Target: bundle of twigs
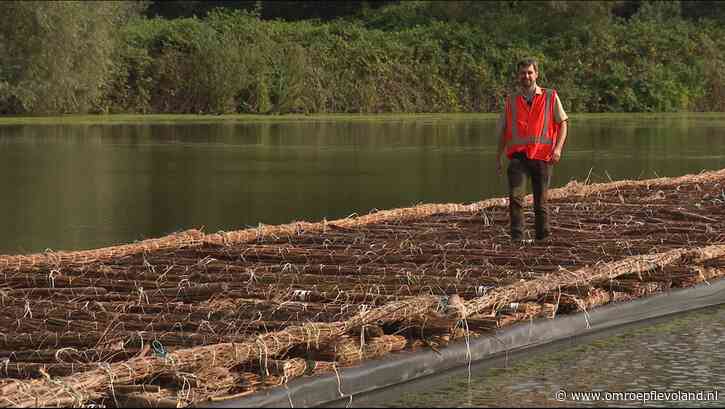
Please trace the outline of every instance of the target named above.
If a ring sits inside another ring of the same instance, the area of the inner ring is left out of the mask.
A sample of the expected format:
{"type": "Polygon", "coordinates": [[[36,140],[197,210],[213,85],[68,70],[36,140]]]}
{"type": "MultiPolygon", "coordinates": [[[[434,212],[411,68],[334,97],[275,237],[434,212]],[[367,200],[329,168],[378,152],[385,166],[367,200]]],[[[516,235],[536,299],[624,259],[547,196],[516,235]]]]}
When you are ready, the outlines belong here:
{"type": "Polygon", "coordinates": [[[356,338],[344,336],[336,339],[329,345],[326,346],[315,353],[315,359],[325,361],[335,361],[342,365],[350,365],[368,359],[380,357],[390,352],[404,349],[408,340],[403,336],[397,335],[383,335],[361,342],[361,338],[356,338]]]}
{"type": "Polygon", "coordinates": [[[361,312],[347,322],[330,324],[318,323],[286,328],[282,331],[265,334],[247,342],[236,344],[219,344],[175,351],[166,357],[143,357],[131,359],[123,363],[107,364],[99,369],[52,381],[40,380],[23,383],[17,382],[0,388],[0,405],[21,407],[42,406],[58,406],[74,404],[80,404],[84,401],[99,398],[107,389],[115,384],[130,384],[163,372],[187,371],[210,366],[230,368],[242,363],[264,356],[274,356],[282,353],[297,345],[305,344],[318,346],[354,328],[373,323],[379,324],[398,321],[421,314],[438,301],[434,296],[396,302],[374,310],[361,312]]]}
{"type": "Polygon", "coordinates": [[[708,260],[725,256],[725,245],[714,245],[699,249],[692,250],[684,249],[676,249],[657,254],[632,256],[618,261],[597,266],[582,268],[573,272],[565,271],[529,281],[522,282],[505,287],[493,290],[486,296],[471,300],[465,303],[465,309],[468,314],[480,313],[489,309],[495,311],[514,301],[521,300],[534,299],[542,294],[554,292],[563,287],[587,286],[590,282],[611,280],[626,274],[634,274],[646,272],[680,261],[702,262],[708,260]]]}
{"type": "Polygon", "coordinates": [[[140,242],[95,250],[89,250],[70,252],[48,252],[40,254],[11,256],[0,256],[0,271],[36,271],[62,265],[85,264],[110,259],[118,259],[133,254],[144,253],[166,249],[175,249],[200,245],[204,240],[204,235],[201,231],[192,229],[160,238],[145,240],[140,242]]]}

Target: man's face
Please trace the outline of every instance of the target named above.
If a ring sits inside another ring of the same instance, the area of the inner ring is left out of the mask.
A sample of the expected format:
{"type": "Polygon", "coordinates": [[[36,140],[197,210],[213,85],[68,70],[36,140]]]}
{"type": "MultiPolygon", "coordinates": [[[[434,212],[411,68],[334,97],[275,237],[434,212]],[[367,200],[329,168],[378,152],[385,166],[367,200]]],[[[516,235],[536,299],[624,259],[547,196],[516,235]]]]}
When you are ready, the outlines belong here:
{"type": "Polygon", "coordinates": [[[536,81],[538,74],[535,70],[533,64],[528,66],[522,67],[519,70],[519,75],[520,85],[524,88],[530,88],[536,81]]]}

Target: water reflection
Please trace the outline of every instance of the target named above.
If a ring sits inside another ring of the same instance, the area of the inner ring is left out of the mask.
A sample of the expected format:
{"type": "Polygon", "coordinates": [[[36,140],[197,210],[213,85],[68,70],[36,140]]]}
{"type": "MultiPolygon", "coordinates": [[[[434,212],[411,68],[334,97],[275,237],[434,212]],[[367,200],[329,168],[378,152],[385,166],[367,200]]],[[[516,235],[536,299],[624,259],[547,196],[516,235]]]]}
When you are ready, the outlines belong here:
{"type": "MultiPolygon", "coordinates": [[[[178,230],[203,227],[207,232],[302,220],[333,219],[380,209],[408,206],[422,202],[470,202],[505,194],[504,181],[496,176],[493,161],[496,146],[494,118],[470,116],[464,119],[443,116],[418,120],[279,122],[242,122],[90,125],[0,125],[0,164],[3,176],[0,187],[5,199],[0,203],[0,253],[26,253],[52,249],[92,248],[159,236],[178,230]]],[[[573,120],[564,160],[555,170],[553,184],[558,187],[573,179],[584,180],[591,170],[591,180],[671,176],[719,168],[725,164],[725,115],[650,119],[626,118],[573,120]]]]}

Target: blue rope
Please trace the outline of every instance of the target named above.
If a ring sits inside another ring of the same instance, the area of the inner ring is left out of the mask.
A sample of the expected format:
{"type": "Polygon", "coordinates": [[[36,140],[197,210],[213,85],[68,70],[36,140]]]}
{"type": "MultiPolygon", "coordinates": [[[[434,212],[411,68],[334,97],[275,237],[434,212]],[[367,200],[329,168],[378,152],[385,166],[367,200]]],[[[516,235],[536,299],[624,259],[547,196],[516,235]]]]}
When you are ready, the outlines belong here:
{"type": "Polygon", "coordinates": [[[162,343],[155,339],[152,343],[153,350],[156,355],[162,358],[166,358],[167,352],[165,348],[162,343]]]}

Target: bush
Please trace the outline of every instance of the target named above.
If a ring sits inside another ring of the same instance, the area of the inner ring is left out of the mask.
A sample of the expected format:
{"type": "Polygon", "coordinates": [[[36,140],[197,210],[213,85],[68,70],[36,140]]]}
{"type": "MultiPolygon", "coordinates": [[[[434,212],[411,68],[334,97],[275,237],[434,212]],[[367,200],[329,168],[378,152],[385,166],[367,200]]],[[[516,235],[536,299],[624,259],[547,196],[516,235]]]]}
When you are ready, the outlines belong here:
{"type": "Polygon", "coordinates": [[[540,85],[557,88],[568,112],[647,112],[725,109],[725,30],[720,19],[685,20],[679,15],[680,3],[644,2],[626,19],[613,16],[613,2],[534,1],[522,6],[511,1],[479,2],[409,1],[364,12],[361,17],[329,21],[264,21],[254,12],[213,10],[204,18],[160,19],[132,18],[128,3],[100,2],[86,8],[75,2],[7,2],[1,6],[9,18],[0,31],[0,113],[103,112],[178,113],[403,112],[495,112],[501,110],[503,97],[515,84],[515,62],[525,56],[536,56],[541,62],[540,85]],[[117,36],[110,30],[120,26],[117,36]]]}
{"type": "Polygon", "coordinates": [[[55,2],[36,2],[11,1],[0,4],[4,22],[0,27],[0,112],[13,113],[71,113],[103,110],[103,93],[111,77],[114,50],[118,44],[114,32],[124,23],[138,6],[130,2],[83,2],[77,1],[55,2]]]}

